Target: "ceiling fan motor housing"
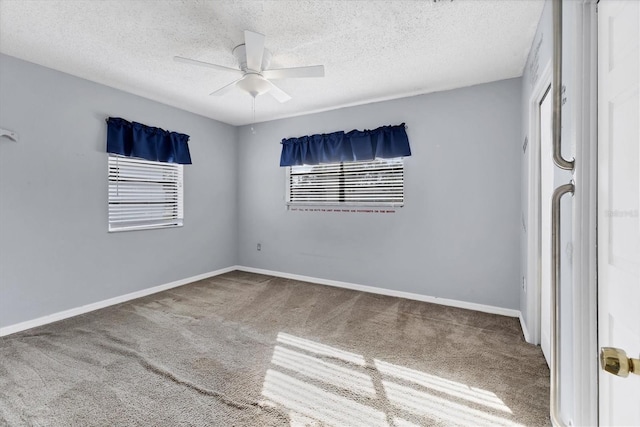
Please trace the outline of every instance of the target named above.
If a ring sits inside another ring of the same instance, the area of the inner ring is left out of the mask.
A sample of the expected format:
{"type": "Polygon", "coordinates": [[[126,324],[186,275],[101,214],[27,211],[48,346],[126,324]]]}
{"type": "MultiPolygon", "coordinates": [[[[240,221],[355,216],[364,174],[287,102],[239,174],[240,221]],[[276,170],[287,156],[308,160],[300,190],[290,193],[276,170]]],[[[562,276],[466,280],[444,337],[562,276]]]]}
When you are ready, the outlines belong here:
{"type": "Polygon", "coordinates": [[[247,63],[246,48],[244,43],[235,47],[232,52],[238,62],[239,66],[242,71],[247,72],[254,71],[259,73],[265,70],[269,67],[272,56],[271,52],[264,48],[262,60],[261,70],[247,70],[247,63]]]}

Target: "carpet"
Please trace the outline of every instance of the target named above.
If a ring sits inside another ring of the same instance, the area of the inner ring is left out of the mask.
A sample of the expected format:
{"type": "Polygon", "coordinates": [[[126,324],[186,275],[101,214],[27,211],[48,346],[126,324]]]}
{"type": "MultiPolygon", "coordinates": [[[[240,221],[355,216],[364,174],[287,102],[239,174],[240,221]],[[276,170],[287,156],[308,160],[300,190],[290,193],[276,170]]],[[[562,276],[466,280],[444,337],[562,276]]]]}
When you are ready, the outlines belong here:
{"type": "Polygon", "coordinates": [[[235,271],[69,319],[0,338],[0,426],[379,426],[522,425],[548,425],[549,372],[540,349],[524,342],[518,320],[502,316],[244,272],[235,271]]]}

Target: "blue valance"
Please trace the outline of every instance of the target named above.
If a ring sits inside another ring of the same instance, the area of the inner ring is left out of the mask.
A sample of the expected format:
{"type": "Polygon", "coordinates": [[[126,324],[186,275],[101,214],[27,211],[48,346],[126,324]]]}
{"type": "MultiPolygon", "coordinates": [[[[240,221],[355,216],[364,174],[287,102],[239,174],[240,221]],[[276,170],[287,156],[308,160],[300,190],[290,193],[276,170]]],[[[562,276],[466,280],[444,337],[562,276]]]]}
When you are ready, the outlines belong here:
{"type": "Polygon", "coordinates": [[[153,161],[183,164],[192,164],[188,144],[189,135],[168,131],[155,127],[151,127],[135,122],[129,122],[121,118],[108,117],[107,122],[107,152],[124,156],[140,158],[153,161]]]}
{"type": "Polygon", "coordinates": [[[353,130],[347,133],[343,131],[326,134],[319,134],[295,138],[283,139],[280,166],[313,165],[324,163],[330,163],[372,160],[376,158],[386,158],[405,157],[411,155],[409,143],[404,122],[400,125],[383,126],[373,130],[353,130]]]}

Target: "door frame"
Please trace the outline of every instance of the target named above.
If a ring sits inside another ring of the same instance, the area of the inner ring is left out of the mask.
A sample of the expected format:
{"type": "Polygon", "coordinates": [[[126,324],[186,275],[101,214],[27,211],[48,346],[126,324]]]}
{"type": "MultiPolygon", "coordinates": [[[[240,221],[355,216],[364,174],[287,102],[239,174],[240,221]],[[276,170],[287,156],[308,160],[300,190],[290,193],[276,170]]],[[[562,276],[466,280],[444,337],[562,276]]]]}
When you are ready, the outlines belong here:
{"type": "Polygon", "coordinates": [[[541,178],[540,172],[541,164],[540,104],[551,86],[552,68],[552,63],[550,59],[546,64],[535,86],[529,99],[529,133],[530,140],[528,144],[529,155],[528,160],[528,181],[527,185],[528,203],[527,216],[528,220],[527,237],[527,268],[526,275],[528,282],[524,287],[526,295],[527,311],[530,315],[527,326],[528,334],[525,338],[528,343],[539,345],[541,341],[541,289],[540,260],[541,244],[540,231],[541,225],[540,204],[541,190],[540,186],[541,178]]]}
{"type": "MultiPolygon", "coordinates": [[[[573,364],[571,368],[572,393],[571,412],[561,414],[572,425],[598,425],[598,369],[597,312],[597,97],[597,0],[581,0],[563,3],[566,14],[574,17],[573,26],[563,26],[565,32],[571,27],[572,34],[565,34],[563,61],[572,61],[573,74],[570,78],[575,85],[567,95],[572,101],[563,108],[572,107],[573,123],[564,125],[570,127],[563,130],[564,145],[572,147],[577,162],[572,176],[576,186],[573,200],[573,224],[572,283],[562,285],[571,287],[572,329],[572,344],[573,364]]],[[[528,194],[527,265],[526,272],[529,283],[525,287],[528,321],[524,328],[526,341],[533,344],[540,344],[540,282],[538,253],[540,245],[538,216],[539,206],[539,156],[539,121],[539,102],[550,81],[551,64],[545,64],[545,68],[529,100],[529,127],[530,145],[527,190],[528,194]]],[[[562,257],[568,255],[562,250],[562,257]]],[[[565,74],[564,81],[570,76],[565,74]]],[[[561,388],[569,385],[560,384],[561,388]]]]}
{"type": "Polygon", "coordinates": [[[574,242],[572,298],[573,312],[573,376],[574,403],[573,425],[598,425],[598,377],[599,371],[597,285],[597,158],[598,152],[597,139],[598,135],[597,120],[597,43],[598,36],[597,0],[584,0],[574,3],[565,3],[565,7],[575,7],[576,43],[572,47],[575,57],[575,72],[574,81],[578,83],[571,95],[575,97],[573,114],[575,123],[573,144],[576,160],[574,175],[575,186],[574,199],[573,238],[574,242]]]}

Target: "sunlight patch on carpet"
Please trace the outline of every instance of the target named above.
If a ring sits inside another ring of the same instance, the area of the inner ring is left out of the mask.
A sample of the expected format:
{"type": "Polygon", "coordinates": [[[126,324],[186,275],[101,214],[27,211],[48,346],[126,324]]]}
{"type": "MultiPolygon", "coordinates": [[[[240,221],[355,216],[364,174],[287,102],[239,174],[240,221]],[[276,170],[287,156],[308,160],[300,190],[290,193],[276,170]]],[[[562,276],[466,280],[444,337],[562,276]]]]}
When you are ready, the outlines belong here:
{"type": "Polygon", "coordinates": [[[298,348],[312,352],[316,354],[331,357],[360,366],[364,366],[365,362],[364,357],[360,355],[345,351],[329,346],[309,340],[301,338],[295,336],[280,332],[277,337],[277,342],[290,345],[298,348]]]}
{"type": "Polygon", "coordinates": [[[515,423],[510,420],[484,412],[450,400],[390,381],[382,380],[387,397],[393,405],[404,410],[419,416],[423,417],[439,419],[449,425],[502,426],[522,426],[519,424],[515,423]]]}
{"type": "Polygon", "coordinates": [[[308,383],[274,370],[269,369],[266,374],[262,394],[287,408],[327,424],[335,426],[370,427],[387,426],[386,417],[384,413],[375,409],[308,383]]]}
{"type": "Polygon", "coordinates": [[[375,390],[371,377],[365,373],[361,372],[321,360],[280,346],[276,346],[274,352],[271,363],[286,369],[292,370],[309,378],[328,383],[355,393],[367,396],[375,395],[375,390]]]}
{"type": "Polygon", "coordinates": [[[271,401],[291,411],[291,425],[314,425],[319,422],[324,425],[373,427],[380,426],[411,427],[418,426],[427,421],[435,421],[450,425],[522,426],[511,420],[512,411],[495,393],[413,369],[377,359],[367,359],[363,356],[310,340],[279,332],[271,361],[271,368],[267,370],[261,394],[271,401]]]}
{"type": "Polygon", "coordinates": [[[448,395],[479,404],[511,414],[511,410],[495,393],[477,388],[470,387],[464,384],[401,366],[378,360],[374,361],[376,367],[380,373],[407,381],[448,395]]]}

